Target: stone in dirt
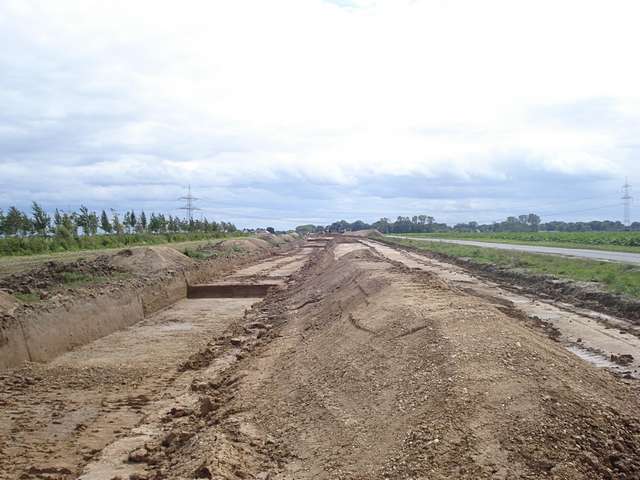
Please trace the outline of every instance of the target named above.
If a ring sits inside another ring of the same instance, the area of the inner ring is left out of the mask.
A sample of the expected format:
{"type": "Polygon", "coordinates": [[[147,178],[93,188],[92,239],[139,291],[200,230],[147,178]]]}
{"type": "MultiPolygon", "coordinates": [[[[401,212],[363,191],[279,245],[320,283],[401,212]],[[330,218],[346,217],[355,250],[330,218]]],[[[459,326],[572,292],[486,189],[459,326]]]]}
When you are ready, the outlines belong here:
{"type": "Polygon", "coordinates": [[[208,466],[206,464],[202,464],[195,470],[194,475],[195,478],[204,478],[211,479],[212,477],[212,473],[208,466]]]}
{"type": "Polygon", "coordinates": [[[20,305],[17,299],[5,291],[0,290],[0,314],[3,313],[10,314],[20,305]]]}
{"type": "Polygon", "coordinates": [[[628,365],[632,363],[633,363],[634,358],[632,355],[628,354],[623,354],[619,355],[611,354],[610,359],[611,361],[620,365],[628,365]]]}
{"type": "Polygon", "coordinates": [[[266,329],[270,328],[265,324],[261,322],[252,322],[247,325],[247,327],[250,329],[266,329]]]}
{"type": "Polygon", "coordinates": [[[149,452],[144,448],[140,448],[130,452],[128,457],[128,461],[134,463],[144,463],[148,462],[149,458],[149,452]]]}

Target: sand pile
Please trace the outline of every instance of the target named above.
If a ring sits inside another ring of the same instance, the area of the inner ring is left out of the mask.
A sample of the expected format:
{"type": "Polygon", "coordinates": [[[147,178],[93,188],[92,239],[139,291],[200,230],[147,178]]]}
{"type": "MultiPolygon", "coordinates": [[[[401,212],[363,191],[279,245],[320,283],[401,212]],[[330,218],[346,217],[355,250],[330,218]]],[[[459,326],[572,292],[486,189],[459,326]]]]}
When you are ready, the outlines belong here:
{"type": "Polygon", "coordinates": [[[287,243],[283,239],[276,235],[266,232],[258,234],[258,238],[263,240],[274,246],[279,246],[285,243],[287,243]]]}
{"type": "Polygon", "coordinates": [[[143,247],[121,250],[110,259],[110,263],[115,267],[121,270],[132,273],[142,275],[150,274],[165,270],[179,270],[193,265],[194,261],[185,255],[170,247],[160,246],[143,247]]]}
{"type": "Polygon", "coordinates": [[[361,230],[347,233],[344,235],[356,237],[374,238],[383,238],[383,236],[378,230],[374,229],[369,229],[365,230],[361,230]]]}
{"type": "Polygon", "coordinates": [[[257,238],[244,238],[240,239],[232,239],[221,242],[216,245],[215,249],[219,251],[238,251],[250,253],[258,253],[267,251],[271,249],[271,244],[264,240],[257,238]]]}

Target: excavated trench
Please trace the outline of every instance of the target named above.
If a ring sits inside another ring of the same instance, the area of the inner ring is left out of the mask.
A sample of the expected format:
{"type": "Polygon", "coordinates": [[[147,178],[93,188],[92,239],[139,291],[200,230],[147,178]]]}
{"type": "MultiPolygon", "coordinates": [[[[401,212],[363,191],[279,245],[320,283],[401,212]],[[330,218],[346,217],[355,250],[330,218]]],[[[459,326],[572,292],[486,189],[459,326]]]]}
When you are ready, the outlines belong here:
{"type": "Polygon", "coordinates": [[[144,302],[137,295],[135,316],[114,299],[113,305],[102,302],[90,310],[78,313],[72,325],[61,314],[56,315],[58,324],[90,328],[94,313],[106,330],[89,332],[83,337],[74,330],[66,333],[78,343],[72,345],[56,340],[64,335],[32,334],[42,347],[39,360],[47,363],[28,363],[21,367],[0,372],[0,444],[0,478],[47,478],[68,479],[80,477],[94,479],[128,478],[139,470],[135,462],[128,462],[128,455],[138,440],[145,440],[147,433],[138,426],[143,419],[169,410],[182,401],[190,402],[183,392],[192,380],[192,368],[203,361],[193,354],[210,349],[209,342],[222,338],[269,292],[286,284],[290,276],[305,265],[311,250],[296,248],[283,255],[268,258],[237,270],[217,283],[200,282],[189,285],[181,275],[181,288],[168,288],[163,285],[154,286],[154,295],[145,296],[147,303],[155,302],[160,306],[155,313],[145,314],[144,302]],[[116,331],[107,332],[108,320],[119,309],[124,312],[116,331]]]}
{"type": "Polygon", "coordinates": [[[259,283],[253,284],[231,283],[227,284],[222,283],[218,284],[211,284],[189,285],[187,289],[187,299],[218,298],[263,298],[272,289],[277,288],[280,284],[272,283],[259,283]]]}
{"type": "Polygon", "coordinates": [[[201,478],[297,480],[326,478],[388,480],[429,477],[434,479],[549,478],[584,480],[595,478],[631,478],[640,471],[638,396],[633,386],[587,364],[501,309],[494,300],[459,288],[439,269],[420,267],[373,246],[348,240],[329,243],[326,251],[306,247],[242,268],[217,283],[194,282],[186,297],[124,330],[113,333],[44,364],[30,364],[0,378],[0,478],[82,480],[201,478]]]}

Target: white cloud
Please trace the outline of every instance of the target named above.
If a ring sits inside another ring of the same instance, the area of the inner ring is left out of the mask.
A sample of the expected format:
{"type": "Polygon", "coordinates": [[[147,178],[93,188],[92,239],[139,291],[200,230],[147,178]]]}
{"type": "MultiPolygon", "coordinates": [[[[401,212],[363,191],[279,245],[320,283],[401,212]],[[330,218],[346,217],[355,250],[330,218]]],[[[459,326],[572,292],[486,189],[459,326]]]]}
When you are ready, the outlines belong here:
{"type": "MultiPolygon", "coordinates": [[[[295,178],[304,183],[357,187],[364,178],[418,176],[429,178],[488,179],[507,182],[522,168],[565,174],[606,176],[639,173],[629,145],[640,132],[640,63],[634,61],[640,33],[636,25],[640,10],[638,2],[471,0],[379,1],[263,0],[204,1],[3,0],[0,4],[0,142],[0,158],[9,184],[26,148],[29,160],[67,171],[65,164],[90,161],[89,173],[115,180],[121,174],[143,183],[145,176],[161,176],[176,183],[198,181],[220,186],[295,178]],[[602,114],[602,110],[590,110],[592,99],[606,99],[611,121],[585,125],[585,117],[602,114]],[[531,116],[533,110],[560,105],[577,105],[577,110],[553,112],[552,119],[531,116]]],[[[75,172],[80,183],[87,178],[75,172]]]]}

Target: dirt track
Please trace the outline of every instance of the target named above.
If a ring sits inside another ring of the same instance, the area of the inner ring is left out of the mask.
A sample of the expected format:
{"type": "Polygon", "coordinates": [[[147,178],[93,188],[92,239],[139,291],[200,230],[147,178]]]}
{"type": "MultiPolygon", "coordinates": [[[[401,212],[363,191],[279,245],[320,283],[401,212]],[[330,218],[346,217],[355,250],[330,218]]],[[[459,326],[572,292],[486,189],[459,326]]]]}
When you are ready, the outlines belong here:
{"type": "Polygon", "coordinates": [[[0,381],[0,476],[4,478],[69,478],[102,479],[127,478],[330,479],[556,478],[561,479],[640,478],[640,403],[636,381],[625,381],[578,358],[518,314],[516,309],[459,288],[442,270],[407,264],[375,245],[344,239],[325,248],[302,249],[236,272],[225,281],[280,281],[284,288],[261,299],[206,299],[182,301],[123,332],[117,332],[44,365],[34,364],[5,374],[0,381]]]}

